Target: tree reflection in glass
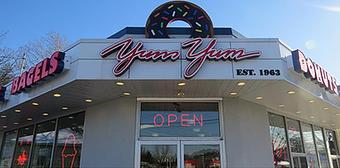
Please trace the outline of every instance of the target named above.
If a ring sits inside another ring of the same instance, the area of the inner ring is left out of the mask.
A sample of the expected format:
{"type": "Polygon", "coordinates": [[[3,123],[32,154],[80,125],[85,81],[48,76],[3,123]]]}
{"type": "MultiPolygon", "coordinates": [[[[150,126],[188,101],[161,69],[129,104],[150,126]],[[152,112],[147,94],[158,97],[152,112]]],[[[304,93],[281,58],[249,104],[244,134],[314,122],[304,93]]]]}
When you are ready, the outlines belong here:
{"type": "Polygon", "coordinates": [[[219,145],[185,145],[184,148],[184,167],[187,168],[220,168],[221,166],[220,156],[219,145]]]}
{"type": "Polygon", "coordinates": [[[176,145],[142,145],[141,150],[141,168],[177,168],[177,152],[176,145]]]}

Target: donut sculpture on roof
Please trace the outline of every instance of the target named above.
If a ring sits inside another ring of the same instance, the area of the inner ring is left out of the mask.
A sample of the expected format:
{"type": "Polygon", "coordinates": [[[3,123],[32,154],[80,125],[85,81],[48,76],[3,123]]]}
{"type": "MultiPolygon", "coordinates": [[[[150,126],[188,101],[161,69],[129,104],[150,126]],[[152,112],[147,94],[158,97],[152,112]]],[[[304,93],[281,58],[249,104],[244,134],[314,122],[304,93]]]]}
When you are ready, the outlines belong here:
{"type": "Polygon", "coordinates": [[[192,30],[191,33],[191,38],[201,37],[202,38],[208,38],[214,36],[214,32],[212,23],[210,18],[204,10],[196,5],[192,3],[185,1],[171,1],[166,3],[165,3],[158,7],[152,12],[147,21],[145,28],[145,32],[146,38],[169,38],[167,31],[168,24],[174,21],[180,20],[185,22],[189,24],[192,30]]]}

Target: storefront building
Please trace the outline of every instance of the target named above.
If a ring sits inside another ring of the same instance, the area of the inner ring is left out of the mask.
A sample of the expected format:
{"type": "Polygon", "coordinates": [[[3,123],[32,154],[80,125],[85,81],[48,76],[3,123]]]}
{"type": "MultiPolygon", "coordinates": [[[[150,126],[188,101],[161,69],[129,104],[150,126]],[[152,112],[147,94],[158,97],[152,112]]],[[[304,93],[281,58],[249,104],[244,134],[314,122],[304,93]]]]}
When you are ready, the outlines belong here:
{"type": "Polygon", "coordinates": [[[0,132],[1,138],[0,167],[60,167],[65,168],[88,167],[103,167],[126,168],[134,167],[153,168],[181,168],[256,167],[260,168],[281,167],[338,168],[340,164],[339,142],[340,114],[340,100],[336,79],[322,67],[303,54],[301,50],[293,50],[276,38],[247,38],[230,28],[214,28],[210,19],[204,10],[194,4],[184,1],[172,1],[161,5],[150,14],[145,27],[128,27],[105,39],[81,39],[62,52],[58,51],[12,80],[11,84],[0,88],[0,132]],[[167,28],[168,24],[177,20],[188,22],[191,28],[167,28]]]}

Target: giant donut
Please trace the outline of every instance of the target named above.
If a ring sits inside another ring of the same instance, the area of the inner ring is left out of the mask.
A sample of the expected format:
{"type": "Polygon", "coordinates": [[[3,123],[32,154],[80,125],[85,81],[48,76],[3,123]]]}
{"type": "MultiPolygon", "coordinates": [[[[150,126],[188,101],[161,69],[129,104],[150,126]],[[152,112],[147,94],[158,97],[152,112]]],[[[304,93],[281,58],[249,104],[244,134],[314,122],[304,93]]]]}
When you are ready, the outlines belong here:
{"type": "Polygon", "coordinates": [[[202,38],[210,38],[214,36],[214,31],[212,23],[210,18],[204,10],[198,6],[192,3],[185,1],[171,1],[161,5],[154,10],[149,17],[146,24],[145,29],[145,34],[146,38],[169,38],[167,31],[168,24],[174,21],[179,20],[183,21],[189,24],[191,28],[191,38],[201,37],[202,38]]]}

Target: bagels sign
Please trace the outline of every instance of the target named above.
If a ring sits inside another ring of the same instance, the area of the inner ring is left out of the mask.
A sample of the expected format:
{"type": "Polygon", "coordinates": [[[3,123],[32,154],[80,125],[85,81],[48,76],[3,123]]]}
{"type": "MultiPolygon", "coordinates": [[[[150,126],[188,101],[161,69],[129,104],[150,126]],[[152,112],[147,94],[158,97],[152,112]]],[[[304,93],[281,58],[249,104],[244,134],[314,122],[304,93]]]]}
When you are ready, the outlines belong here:
{"type": "MultiPolygon", "coordinates": [[[[259,51],[246,51],[243,49],[214,49],[217,43],[217,39],[211,39],[207,46],[201,49],[197,49],[201,47],[203,41],[202,38],[195,38],[184,42],[180,44],[182,48],[187,50],[185,57],[190,63],[186,67],[184,71],[184,76],[187,80],[195,76],[203,65],[206,60],[220,61],[241,61],[241,60],[259,57],[262,53],[259,51]]],[[[117,42],[111,45],[100,52],[101,57],[105,58],[117,51],[116,58],[118,62],[114,67],[113,72],[115,76],[120,76],[125,73],[127,69],[131,66],[134,60],[148,61],[152,61],[156,62],[160,60],[161,61],[175,61],[181,58],[181,52],[178,50],[171,51],[163,50],[151,50],[143,49],[143,44],[140,40],[137,44],[133,46],[133,42],[132,38],[128,38],[117,42]]]]}
{"type": "Polygon", "coordinates": [[[312,61],[310,58],[306,58],[301,50],[295,50],[293,51],[292,52],[292,59],[294,70],[299,73],[303,73],[306,78],[309,78],[316,83],[320,85],[320,87],[323,87],[331,93],[333,93],[339,95],[338,90],[337,81],[336,83],[336,78],[320,66],[312,61]]]}

